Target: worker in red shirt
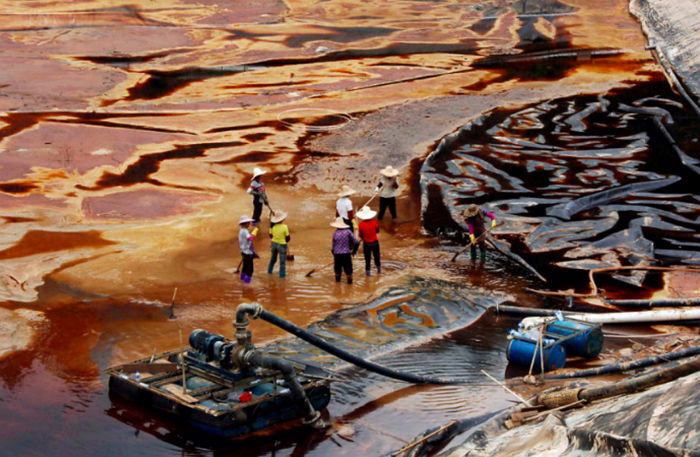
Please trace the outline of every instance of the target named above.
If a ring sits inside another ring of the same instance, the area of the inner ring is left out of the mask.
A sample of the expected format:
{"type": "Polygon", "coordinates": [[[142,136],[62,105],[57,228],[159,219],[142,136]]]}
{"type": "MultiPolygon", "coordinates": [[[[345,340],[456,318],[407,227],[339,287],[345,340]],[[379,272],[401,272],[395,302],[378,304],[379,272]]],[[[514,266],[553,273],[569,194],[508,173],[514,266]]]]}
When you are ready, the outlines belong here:
{"type": "Polygon", "coordinates": [[[378,212],[371,210],[369,207],[365,206],[356,214],[360,221],[358,228],[358,234],[363,243],[363,252],[364,254],[366,275],[370,277],[371,269],[371,264],[372,256],[374,257],[374,261],[378,274],[381,273],[380,248],[377,234],[379,233],[379,224],[375,217],[378,212]]]}

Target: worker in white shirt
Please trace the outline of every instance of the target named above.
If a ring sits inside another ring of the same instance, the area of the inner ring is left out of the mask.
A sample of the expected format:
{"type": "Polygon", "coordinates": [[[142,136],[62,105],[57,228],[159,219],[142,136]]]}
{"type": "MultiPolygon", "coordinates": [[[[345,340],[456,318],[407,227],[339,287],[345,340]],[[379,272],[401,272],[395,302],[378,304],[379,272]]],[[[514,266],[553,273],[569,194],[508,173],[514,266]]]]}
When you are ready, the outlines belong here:
{"type": "Polygon", "coordinates": [[[339,197],[336,203],[336,217],[342,217],[345,222],[350,228],[354,230],[353,220],[355,215],[354,212],[353,204],[349,197],[349,196],[357,192],[355,190],[346,185],[343,185],[340,192],[336,195],[339,197]]]}

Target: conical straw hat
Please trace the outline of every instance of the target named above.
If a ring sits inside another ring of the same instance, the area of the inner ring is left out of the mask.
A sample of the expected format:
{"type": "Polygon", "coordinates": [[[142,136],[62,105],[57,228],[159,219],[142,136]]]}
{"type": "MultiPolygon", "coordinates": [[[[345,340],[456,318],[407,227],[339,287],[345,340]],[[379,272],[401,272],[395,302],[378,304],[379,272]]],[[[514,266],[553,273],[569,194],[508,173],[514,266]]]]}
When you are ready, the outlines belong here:
{"type": "Polygon", "coordinates": [[[334,221],[330,223],[330,226],[333,227],[341,229],[345,228],[349,229],[351,227],[347,225],[347,224],[343,219],[342,217],[337,217],[334,221]]]}
{"type": "Polygon", "coordinates": [[[357,192],[356,191],[348,186],[344,184],[341,188],[341,191],[336,195],[339,197],[345,197],[353,194],[357,192]]]}

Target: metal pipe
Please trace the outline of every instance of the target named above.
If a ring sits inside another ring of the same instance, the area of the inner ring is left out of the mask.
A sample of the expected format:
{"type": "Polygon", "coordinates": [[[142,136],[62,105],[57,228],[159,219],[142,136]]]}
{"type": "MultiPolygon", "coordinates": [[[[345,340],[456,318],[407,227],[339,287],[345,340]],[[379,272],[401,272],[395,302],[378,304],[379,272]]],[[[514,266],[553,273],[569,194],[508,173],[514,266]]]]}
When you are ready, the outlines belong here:
{"type": "MultiPolygon", "coordinates": [[[[696,320],[700,319],[700,307],[689,307],[685,309],[681,308],[627,312],[601,313],[564,313],[565,318],[589,323],[602,324],[622,324],[626,323],[661,322],[666,322],[696,320]]],[[[529,327],[539,325],[546,320],[546,317],[531,317],[527,319],[529,327]]]]}
{"type": "Polygon", "coordinates": [[[266,356],[255,350],[251,350],[244,355],[243,359],[246,364],[253,367],[259,367],[280,371],[291,392],[291,396],[299,405],[304,415],[303,424],[309,424],[316,428],[324,428],[325,424],[319,412],[315,410],[302,387],[297,378],[296,372],[291,362],[277,357],[266,356]]]}
{"type": "Polygon", "coordinates": [[[700,357],[696,357],[690,361],[679,365],[660,369],[648,374],[623,380],[610,385],[587,388],[582,389],[579,393],[579,399],[588,401],[592,401],[618,395],[631,393],[673,380],[693,373],[700,370],[700,357]]]}
{"type": "Polygon", "coordinates": [[[700,354],[700,345],[666,353],[662,355],[643,358],[631,361],[598,367],[544,376],[546,380],[575,378],[593,376],[628,371],[633,369],[646,367],[664,363],[686,357],[689,357],[700,354]]]}
{"type": "Polygon", "coordinates": [[[666,307],[689,306],[700,306],[700,298],[670,298],[666,299],[608,299],[605,301],[612,305],[626,307],[647,307],[651,308],[656,307],[666,307]]]}
{"type": "Polygon", "coordinates": [[[588,402],[619,395],[632,393],[700,371],[700,357],[696,357],[688,362],[660,369],[644,375],[627,378],[618,382],[603,386],[584,388],[567,389],[554,392],[548,392],[537,395],[535,403],[552,408],[580,400],[588,402]]]}

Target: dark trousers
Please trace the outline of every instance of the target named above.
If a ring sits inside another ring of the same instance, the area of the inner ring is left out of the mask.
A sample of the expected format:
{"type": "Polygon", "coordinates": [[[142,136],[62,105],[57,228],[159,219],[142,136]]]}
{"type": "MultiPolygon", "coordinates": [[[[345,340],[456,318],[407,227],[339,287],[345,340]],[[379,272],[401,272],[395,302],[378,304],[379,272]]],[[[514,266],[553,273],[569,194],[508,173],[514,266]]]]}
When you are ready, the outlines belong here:
{"type": "Polygon", "coordinates": [[[263,203],[261,201],[253,199],[253,203],[254,209],[252,217],[253,221],[260,222],[260,219],[263,207],[263,203]]]}
{"type": "Polygon", "coordinates": [[[352,276],[353,271],[352,260],[351,254],[334,254],[334,271],[337,278],[341,275],[343,270],[348,276],[352,276]]]}
{"type": "MultiPolygon", "coordinates": [[[[470,250],[470,256],[472,260],[476,260],[476,257],[477,245],[480,251],[480,257],[483,261],[485,259],[486,251],[486,245],[485,241],[481,240],[475,244],[471,245],[470,250]]],[[[474,235],[477,236],[478,239],[478,235],[474,235]]]]}
{"type": "Polygon", "coordinates": [[[242,268],[241,273],[248,277],[252,277],[254,270],[254,256],[247,254],[242,254],[243,261],[242,264],[242,268]]]}
{"type": "Polygon", "coordinates": [[[371,267],[371,261],[372,255],[374,258],[374,263],[376,267],[378,272],[381,270],[380,257],[380,250],[379,241],[367,243],[363,241],[363,251],[365,262],[365,266],[366,272],[369,272],[371,267]]]}
{"type": "Polygon", "coordinates": [[[353,220],[348,218],[343,218],[343,220],[354,232],[354,227],[353,220]]]}
{"type": "Polygon", "coordinates": [[[386,209],[388,208],[391,214],[392,219],[396,219],[396,198],[394,197],[384,198],[386,197],[380,197],[380,206],[378,216],[378,220],[382,220],[386,209]]]}

